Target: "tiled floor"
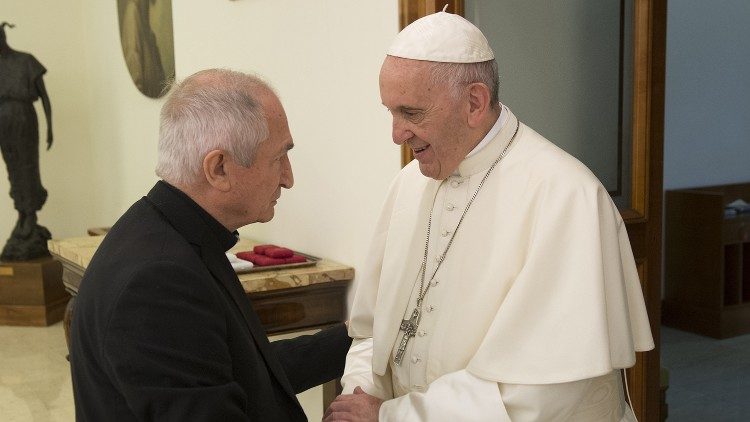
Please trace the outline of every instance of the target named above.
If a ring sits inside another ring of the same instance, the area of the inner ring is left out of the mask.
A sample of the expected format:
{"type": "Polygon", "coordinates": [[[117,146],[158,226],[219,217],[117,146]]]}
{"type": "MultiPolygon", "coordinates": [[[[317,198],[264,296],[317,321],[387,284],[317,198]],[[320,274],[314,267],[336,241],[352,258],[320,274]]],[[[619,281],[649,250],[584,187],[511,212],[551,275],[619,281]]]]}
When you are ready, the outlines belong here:
{"type": "Polygon", "coordinates": [[[750,420],[750,334],[722,340],[718,340],[662,326],[661,332],[662,342],[661,358],[663,367],[670,371],[670,380],[667,398],[669,422],[689,422],[694,421],[729,422],[750,420]]]}
{"type": "MultiPolygon", "coordinates": [[[[66,358],[67,353],[62,322],[48,327],[20,327],[0,326],[0,422],[37,422],[60,421],[73,422],[75,418],[69,368],[66,358]]],[[[317,387],[297,395],[310,420],[320,420],[322,416],[322,389],[317,387]]]]}
{"type": "Polygon", "coordinates": [[[51,421],[74,421],[74,411],[68,363],[66,359],[67,349],[63,333],[62,322],[49,327],[18,327],[0,326],[0,413],[2,421],[32,421],[36,422],[51,421]]]}

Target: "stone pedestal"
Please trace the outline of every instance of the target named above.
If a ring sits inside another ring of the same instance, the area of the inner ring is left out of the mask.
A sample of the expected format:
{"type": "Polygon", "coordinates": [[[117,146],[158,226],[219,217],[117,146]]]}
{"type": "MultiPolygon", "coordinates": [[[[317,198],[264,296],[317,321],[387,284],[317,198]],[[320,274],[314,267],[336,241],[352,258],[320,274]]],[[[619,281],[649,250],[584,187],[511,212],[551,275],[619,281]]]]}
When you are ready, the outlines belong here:
{"type": "Polygon", "coordinates": [[[0,325],[33,326],[46,326],[62,320],[70,296],[65,290],[62,280],[62,265],[52,257],[44,257],[26,261],[11,262],[0,262],[0,325]]]}

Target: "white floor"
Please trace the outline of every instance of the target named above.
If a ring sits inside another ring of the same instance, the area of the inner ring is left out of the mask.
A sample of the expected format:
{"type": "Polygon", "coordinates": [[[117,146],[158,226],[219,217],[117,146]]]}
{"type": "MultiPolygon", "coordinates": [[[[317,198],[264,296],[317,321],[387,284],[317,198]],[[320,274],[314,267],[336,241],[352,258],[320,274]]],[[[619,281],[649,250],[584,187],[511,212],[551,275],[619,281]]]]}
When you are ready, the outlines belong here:
{"type": "Polygon", "coordinates": [[[8,422],[23,421],[75,421],[69,367],[66,359],[67,353],[62,323],[58,323],[49,327],[20,327],[0,326],[0,411],[1,419],[8,422]]]}
{"type": "MultiPolygon", "coordinates": [[[[66,358],[67,353],[62,322],[48,327],[22,327],[0,326],[0,419],[4,422],[17,422],[75,421],[75,416],[69,368],[66,358]]],[[[320,420],[322,416],[322,388],[318,387],[298,395],[309,420],[320,420]]]]}

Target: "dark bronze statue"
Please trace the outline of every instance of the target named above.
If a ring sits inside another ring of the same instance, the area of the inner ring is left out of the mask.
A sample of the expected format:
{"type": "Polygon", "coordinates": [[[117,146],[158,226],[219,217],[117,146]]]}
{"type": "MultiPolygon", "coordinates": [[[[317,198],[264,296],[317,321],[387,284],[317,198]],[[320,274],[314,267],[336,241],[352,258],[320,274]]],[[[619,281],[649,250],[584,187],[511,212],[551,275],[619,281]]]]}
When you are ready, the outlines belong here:
{"type": "Polygon", "coordinates": [[[47,147],[49,151],[53,141],[50,103],[43,80],[43,76],[47,69],[30,54],[13,50],[7,43],[5,31],[6,26],[13,28],[13,25],[3,22],[0,26],[0,145],[10,181],[10,195],[18,212],[18,220],[1,254],[0,259],[7,261],[28,260],[48,254],[46,242],[51,236],[46,228],[37,224],[37,212],[41,209],[47,198],[47,192],[41,184],[39,165],[39,145],[38,122],[33,102],[41,98],[47,123],[47,147]]]}

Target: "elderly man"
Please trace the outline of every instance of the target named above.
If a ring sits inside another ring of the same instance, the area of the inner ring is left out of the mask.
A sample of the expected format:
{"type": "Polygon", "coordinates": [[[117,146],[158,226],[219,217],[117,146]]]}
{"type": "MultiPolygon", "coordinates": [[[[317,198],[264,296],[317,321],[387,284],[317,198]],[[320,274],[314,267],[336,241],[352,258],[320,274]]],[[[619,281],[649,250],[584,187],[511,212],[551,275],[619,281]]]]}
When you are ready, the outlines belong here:
{"type": "Polygon", "coordinates": [[[635,352],[654,347],[640,286],[624,223],[605,189],[586,167],[523,124],[498,98],[498,75],[493,53],[481,31],[460,16],[440,12],[420,19],[403,30],[389,49],[380,74],[381,100],[393,116],[393,140],[397,145],[408,144],[417,159],[404,168],[393,182],[375,231],[370,260],[356,292],[350,318],[349,333],[355,340],[348,354],[343,384],[345,392],[327,410],[325,420],[442,421],[550,421],[629,421],[633,416],[625,401],[620,370],[635,364],[635,352]]]}
{"type": "Polygon", "coordinates": [[[162,108],[157,173],[162,178],[145,197],[134,204],[113,226],[93,258],[81,284],[71,330],[71,363],[77,421],[171,420],[198,421],[245,420],[300,421],[307,420],[295,394],[340,375],[350,342],[343,324],[312,336],[270,343],[224,252],[237,242],[237,229],[250,223],[271,221],[282,188],[292,188],[293,178],[288,152],[294,146],[284,109],[273,91],[259,79],[233,71],[209,70],[193,75],[176,87],[162,108]]]}

